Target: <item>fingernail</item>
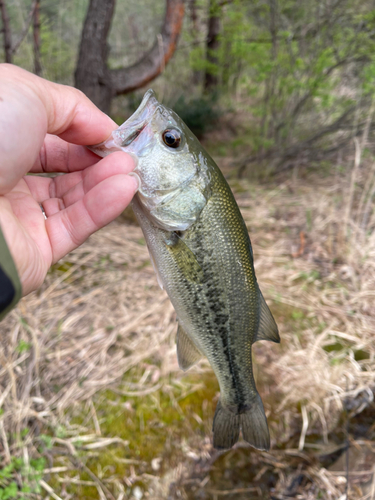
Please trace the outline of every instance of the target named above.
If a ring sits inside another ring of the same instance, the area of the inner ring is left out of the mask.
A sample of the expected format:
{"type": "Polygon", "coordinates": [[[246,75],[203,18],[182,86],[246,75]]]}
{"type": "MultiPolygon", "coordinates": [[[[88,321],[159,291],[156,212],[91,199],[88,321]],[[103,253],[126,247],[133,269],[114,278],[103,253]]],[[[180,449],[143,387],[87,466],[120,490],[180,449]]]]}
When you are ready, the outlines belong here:
{"type": "Polygon", "coordinates": [[[134,178],[137,184],[136,192],[138,191],[141,185],[141,180],[139,176],[139,175],[134,172],[131,172],[127,174],[127,175],[134,178]]]}
{"type": "Polygon", "coordinates": [[[134,169],[136,169],[138,165],[138,158],[136,154],[132,152],[127,152],[127,154],[131,156],[133,158],[135,165],[134,169]]]}

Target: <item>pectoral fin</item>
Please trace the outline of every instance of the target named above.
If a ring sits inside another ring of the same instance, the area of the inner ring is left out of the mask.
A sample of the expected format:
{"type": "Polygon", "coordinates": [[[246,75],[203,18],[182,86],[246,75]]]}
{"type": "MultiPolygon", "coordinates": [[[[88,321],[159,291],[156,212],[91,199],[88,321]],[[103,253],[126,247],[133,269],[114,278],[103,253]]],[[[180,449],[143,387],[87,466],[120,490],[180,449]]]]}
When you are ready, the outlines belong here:
{"type": "Polygon", "coordinates": [[[162,290],[164,289],[164,286],[158,269],[156,265],[154,257],[152,252],[149,246],[148,247],[149,254],[150,256],[150,260],[155,273],[157,278],[157,281],[159,285],[162,290]]]}
{"type": "Polygon", "coordinates": [[[270,310],[268,307],[260,290],[259,289],[260,303],[260,317],[258,330],[253,342],[260,340],[268,340],[279,344],[280,340],[277,326],[270,310]]]}
{"type": "Polygon", "coordinates": [[[184,371],[186,371],[192,366],[200,359],[202,358],[202,354],[200,352],[188,336],[181,326],[180,324],[178,327],[176,339],[177,349],[177,357],[180,368],[184,371]]]}
{"type": "Polygon", "coordinates": [[[176,232],[172,232],[165,241],[166,244],[175,261],[183,275],[189,281],[197,283],[201,283],[203,279],[203,271],[194,254],[180,236],[176,232]]]}

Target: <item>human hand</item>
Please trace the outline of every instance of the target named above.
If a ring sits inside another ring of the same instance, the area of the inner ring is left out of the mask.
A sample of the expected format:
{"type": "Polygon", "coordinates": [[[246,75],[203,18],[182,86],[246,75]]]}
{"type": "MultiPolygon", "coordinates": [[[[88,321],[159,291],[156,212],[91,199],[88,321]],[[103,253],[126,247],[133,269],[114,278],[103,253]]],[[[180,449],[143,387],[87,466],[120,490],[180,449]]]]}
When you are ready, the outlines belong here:
{"type": "Polygon", "coordinates": [[[103,142],[117,126],[110,118],[103,113],[81,92],[73,88],[49,82],[15,66],[0,63],[0,226],[16,265],[22,286],[22,294],[26,295],[41,285],[50,266],[69,252],[83,243],[90,235],[116,218],[130,202],[138,187],[136,178],[128,175],[135,167],[135,159],[123,152],[114,153],[102,160],[83,146],[103,142]],[[29,173],[61,172],[65,175],[53,177],[25,176],[29,173]],[[39,204],[43,206],[47,218],[46,220],[39,204]]]}

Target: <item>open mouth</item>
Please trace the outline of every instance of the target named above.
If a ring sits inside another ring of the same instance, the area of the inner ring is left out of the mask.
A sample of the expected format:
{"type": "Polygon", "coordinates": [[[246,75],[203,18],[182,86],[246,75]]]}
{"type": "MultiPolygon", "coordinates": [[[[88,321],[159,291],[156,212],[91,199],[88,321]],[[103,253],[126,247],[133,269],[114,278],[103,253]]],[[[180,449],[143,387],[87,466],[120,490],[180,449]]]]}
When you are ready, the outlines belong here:
{"type": "Polygon", "coordinates": [[[139,136],[143,129],[143,127],[138,129],[126,137],[125,138],[121,144],[121,147],[126,147],[128,146],[139,136]]]}
{"type": "Polygon", "coordinates": [[[113,131],[111,135],[107,140],[100,144],[92,146],[88,146],[89,149],[99,156],[103,157],[113,152],[121,150],[131,151],[131,146],[141,133],[149,121],[150,117],[155,111],[159,105],[153,90],[149,89],[145,94],[140,105],[137,109],[120,127],[113,131]]]}
{"type": "Polygon", "coordinates": [[[121,126],[112,133],[112,135],[116,145],[123,148],[129,146],[140,134],[149,120],[150,116],[152,115],[159,104],[153,91],[150,89],[145,94],[139,107],[121,126]]]}

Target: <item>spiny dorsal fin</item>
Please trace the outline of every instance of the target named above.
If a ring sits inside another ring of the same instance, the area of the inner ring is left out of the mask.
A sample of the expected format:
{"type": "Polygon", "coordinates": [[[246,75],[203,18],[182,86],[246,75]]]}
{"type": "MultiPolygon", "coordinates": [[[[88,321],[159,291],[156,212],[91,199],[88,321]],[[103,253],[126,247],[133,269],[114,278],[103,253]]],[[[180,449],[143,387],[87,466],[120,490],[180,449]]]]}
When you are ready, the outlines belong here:
{"type": "Polygon", "coordinates": [[[202,358],[202,355],[183,329],[179,323],[176,339],[177,349],[177,357],[180,368],[184,371],[186,371],[192,366],[200,359],[202,358]]]}
{"type": "Polygon", "coordinates": [[[260,317],[258,331],[254,339],[254,342],[261,340],[268,340],[279,344],[280,340],[277,326],[270,310],[268,307],[260,290],[259,289],[260,303],[260,317]]]}
{"type": "Polygon", "coordinates": [[[181,237],[175,232],[171,232],[165,242],[174,260],[185,278],[190,282],[201,283],[204,276],[203,271],[194,254],[181,237]]]}

